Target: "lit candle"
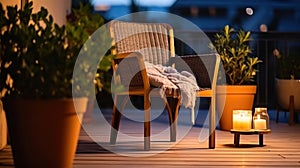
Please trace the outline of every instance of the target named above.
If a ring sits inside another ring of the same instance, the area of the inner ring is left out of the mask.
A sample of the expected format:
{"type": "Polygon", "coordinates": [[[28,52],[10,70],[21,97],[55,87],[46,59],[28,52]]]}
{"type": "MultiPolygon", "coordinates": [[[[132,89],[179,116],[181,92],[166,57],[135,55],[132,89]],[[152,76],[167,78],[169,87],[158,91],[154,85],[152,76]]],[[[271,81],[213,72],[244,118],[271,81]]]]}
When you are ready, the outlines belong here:
{"type": "Polygon", "coordinates": [[[266,120],[265,119],[261,119],[259,113],[257,116],[257,119],[254,120],[254,129],[266,129],[266,120]]]}
{"type": "Polygon", "coordinates": [[[249,114],[247,110],[234,110],[235,112],[233,115],[233,129],[240,130],[250,130],[251,128],[252,118],[251,114],[249,114]]]}

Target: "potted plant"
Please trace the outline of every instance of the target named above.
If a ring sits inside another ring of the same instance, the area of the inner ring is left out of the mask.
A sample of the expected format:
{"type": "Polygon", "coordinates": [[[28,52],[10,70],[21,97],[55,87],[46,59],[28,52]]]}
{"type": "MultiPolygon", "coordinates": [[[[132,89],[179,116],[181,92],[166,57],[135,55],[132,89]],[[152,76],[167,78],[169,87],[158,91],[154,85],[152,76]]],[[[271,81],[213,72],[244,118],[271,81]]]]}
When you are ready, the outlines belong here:
{"type": "Polygon", "coordinates": [[[76,62],[78,57],[80,45],[72,45],[76,42],[72,38],[78,31],[67,32],[66,26],[59,26],[53,22],[52,16],[48,13],[47,9],[43,7],[37,12],[33,14],[33,2],[25,3],[24,9],[18,10],[17,6],[12,7],[8,6],[5,11],[0,3],[0,87],[3,104],[6,113],[14,160],[16,167],[72,167],[73,160],[77,144],[83,112],[85,112],[88,98],[94,88],[88,87],[93,84],[95,77],[87,68],[90,62],[83,60],[76,62]],[[75,66],[80,73],[76,77],[73,73],[75,66]],[[82,80],[82,76],[88,77],[90,80],[82,80]]]}
{"type": "Polygon", "coordinates": [[[256,95],[256,85],[254,85],[254,78],[257,72],[255,65],[262,61],[251,55],[252,51],[249,44],[251,40],[251,33],[243,30],[236,31],[232,28],[226,25],[221,33],[217,33],[214,38],[213,45],[212,43],[211,48],[215,50],[220,55],[226,79],[226,85],[221,85],[217,86],[217,109],[219,113],[220,119],[220,128],[223,130],[228,130],[232,129],[232,110],[236,109],[240,109],[247,110],[252,109],[254,98],[255,93],[256,95]]]}
{"type": "MultiPolygon", "coordinates": [[[[285,54],[281,53],[278,49],[274,49],[273,52],[274,57],[275,55],[275,81],[276,97],[278,106],[278,110],[291,110],[290,107],[291,99],[290,101],[290,96],[293,96],[293,102],[294,106],[293,109],[298,110],[300,110],[300,103],[298,103],[300,98],[299,96],[300,92],[300,63],[299,50],[291,50],[289,54],[285,54]]],[[[278,118],[277,116],[277,120],[278,122],[278,118]]]]}

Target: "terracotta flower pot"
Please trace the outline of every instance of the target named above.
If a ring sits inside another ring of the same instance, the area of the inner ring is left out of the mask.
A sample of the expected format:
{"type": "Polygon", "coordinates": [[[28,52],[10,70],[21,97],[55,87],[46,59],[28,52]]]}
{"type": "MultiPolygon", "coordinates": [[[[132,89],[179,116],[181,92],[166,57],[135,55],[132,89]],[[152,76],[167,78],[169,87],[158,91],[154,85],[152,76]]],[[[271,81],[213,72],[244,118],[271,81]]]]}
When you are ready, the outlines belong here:
{"type": "Polygon", "coordinates": [[[254,85],[226,85],[222,86],[217,86],[217,110],[220,118],[219,125],[221,130],[229,131],[232,127],[232,115],[233,110],[252,110],[253,106],[254,99],[256,92],[256,86],[254,85]]]}
{"type": "Polygon", "coordinates": [[[28,167],[33,168],[37,167],[50,168],[71,168],[72,166],[77,144],[83,112],[86,110],[87,98],[80,98],[72,100],[74,99],[42,100],[20,100],[22,99],[4,101],[4,106],[7,116],[7,120],[15,166],[18,167],[28,167]]]}

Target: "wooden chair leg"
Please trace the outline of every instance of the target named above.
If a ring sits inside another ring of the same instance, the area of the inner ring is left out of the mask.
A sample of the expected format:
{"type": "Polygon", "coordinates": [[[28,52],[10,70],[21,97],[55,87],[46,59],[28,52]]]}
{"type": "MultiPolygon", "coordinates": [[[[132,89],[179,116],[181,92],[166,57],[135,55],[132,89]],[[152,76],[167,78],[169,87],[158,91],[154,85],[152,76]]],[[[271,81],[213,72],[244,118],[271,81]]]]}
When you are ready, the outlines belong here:
{"type": "Polygon", "coordinates": [[[150,129],[151,129],[150,123],[151,119],[150,110],[150,99],[149,94],[145,94],[144,99],[144,150],[145,150],[149,151],[150,149],[150,139],[151,133],[150,129]]]}
{"type": "Polygon", "coordinates": [[[117,103],[117,99],[118,99],[116,95],[115,99],[114,103],[115,103],[113,107],[111,125],[111,131],[110,140],[110,144],[115,144],[116,142],[118,132],[121,118],[121,114],[119,110],[117,108],[115,104],[117,103]]]}
{"type": "Polygon", "coordinates": [[[215,130],[211,131],[211,132],[209,136],[209,149],[214,149],[215,147],[215,130]]]}
{"type": "Polygon", "coordinates": [[[172,142],[176,142],[177,130],[178,113],[180,106],[180,99],[178,98],[174,98],[170,97],[165,100],[166,105],[168,114],[169,116],[170,135],[170,141],[172,142]]]}
{"type": "MultiPolygon", "coordinates": [[[[144,124],[144,149],[145,151],[149,151],[150,149],[150,121],[145,121],[144,124]]],[[[145,115],[149,115],[147,114],[145,113],[145,115]]]]}
{"type": "Polygon", "coordinates": [[[170,134],[170,138],[171,142],[176,142],[177,132],[177,128],[178,114],[180,106],[180,99],[178,98],[173,98],[172,113],[173,118],[172,123],[174,124],[172,124],[170,129],[172,130],[172,134],[170,134]]]}
{"type": "Polygon", "coordinates": [[[210,110],[209,117],[210,115],[209,128],[209,146],[208,144],[209,149],[214,149],[215,147],[215,133],[216,123],[215,119],[216,111],[216,101],[215,97],[212,97],[210,101],[211,101],[210,104],[210,110]]]}
{"type": "Polygon", "coordinates": [[[116,95],[114,99],[114,102],[112,114],[111,127],[110,144],[115,144],[116,142],[118,132],[122,115],[123,114],[119,111],[123,111],[123,110],[129,99],[129,97],[118,96],[116,95]],[[119,106],[118,105],[119,102],[122,102],[121,110],[118,109],[119,106]],[[121,98],[122,97],[124,98],[121,98]],[[120,99],[122,100],[119,100],[120,99]]]}

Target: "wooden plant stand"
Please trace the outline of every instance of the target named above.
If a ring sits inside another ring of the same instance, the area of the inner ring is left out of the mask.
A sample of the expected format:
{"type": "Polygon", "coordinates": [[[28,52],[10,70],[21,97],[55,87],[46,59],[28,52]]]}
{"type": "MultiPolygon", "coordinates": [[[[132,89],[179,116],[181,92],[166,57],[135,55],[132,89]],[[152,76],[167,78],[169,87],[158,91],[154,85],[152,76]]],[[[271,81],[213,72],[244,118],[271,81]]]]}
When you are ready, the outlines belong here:
{"type": "Polygon", "coordinates": [[[255,134],[259,135],[259,146],[263,146],[263,134],[266,134],[271,132],[271,130],[270,129],[264,130],[257,130],[253,129],[249,130],[239,130],[231,129],[230,132],[234,134],[234,143],[235,147],[238,147],[239,146],[240,136],[241,135],[255,135],[255,134]]]}

